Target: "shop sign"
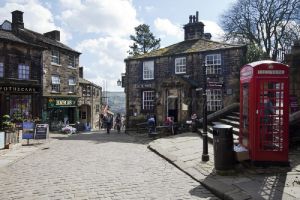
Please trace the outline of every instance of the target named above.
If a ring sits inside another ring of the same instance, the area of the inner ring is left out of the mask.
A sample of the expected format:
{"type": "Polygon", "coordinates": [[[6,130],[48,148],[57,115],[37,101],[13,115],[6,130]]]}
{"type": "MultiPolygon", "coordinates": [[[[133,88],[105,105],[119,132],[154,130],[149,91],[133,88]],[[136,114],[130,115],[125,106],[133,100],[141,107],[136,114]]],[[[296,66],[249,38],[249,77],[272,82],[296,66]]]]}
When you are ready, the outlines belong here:
{"type": "Polygon", "coordinates": [[[47,124],[36,124],[35,133],[35,137],[33,138],[38,139],[47,139],[48,137],[49,129],[49,125],[47,124]]]}
{"type": "Polygon", "coordinates": [[[57,99],[49,98],[48,101],[48,107],[67,107],[76,106],[76,101],[73,99],[57,99]]]}
{"type": "Polygon", "coordinates": [[[0,86],[0,92],[37,92],[37,89],[33,87],[29,87],[17,86],[0,86]]]}

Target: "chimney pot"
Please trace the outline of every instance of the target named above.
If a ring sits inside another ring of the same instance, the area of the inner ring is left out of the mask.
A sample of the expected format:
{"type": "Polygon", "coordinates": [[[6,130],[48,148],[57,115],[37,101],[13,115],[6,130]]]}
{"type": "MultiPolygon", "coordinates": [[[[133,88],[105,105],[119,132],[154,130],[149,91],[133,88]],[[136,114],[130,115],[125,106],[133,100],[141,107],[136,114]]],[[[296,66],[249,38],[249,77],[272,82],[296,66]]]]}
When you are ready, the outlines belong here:
{"type": "Polygon", "coordinates": [[[17,29],[24,28],[23,17],[23,12],[18,10],[16,10],[12,12],[12,29],[15,31],[17,31],[17,29]]]}

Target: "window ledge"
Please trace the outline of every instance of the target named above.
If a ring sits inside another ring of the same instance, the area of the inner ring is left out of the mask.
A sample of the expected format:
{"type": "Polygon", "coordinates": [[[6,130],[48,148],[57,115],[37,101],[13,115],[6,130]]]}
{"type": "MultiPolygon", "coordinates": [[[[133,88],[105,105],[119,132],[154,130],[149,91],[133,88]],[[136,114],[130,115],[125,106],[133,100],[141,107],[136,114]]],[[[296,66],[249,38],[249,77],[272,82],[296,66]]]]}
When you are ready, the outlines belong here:
{"type": "Polygon", "coordinates": [[[49,93],[54,94],[61,94],[61,92],[52,91],[49,93]]]}
{"type": "Polygon", "coordinates": [[[61,67],[63,65],[55,63],[51,62],[51,65],[61,67]]]}
{"type": "Polygon", "coordinates": [[[78,68],[76,67],[68,66],[69,69],[73,69],[76,70],[78,68]]]}

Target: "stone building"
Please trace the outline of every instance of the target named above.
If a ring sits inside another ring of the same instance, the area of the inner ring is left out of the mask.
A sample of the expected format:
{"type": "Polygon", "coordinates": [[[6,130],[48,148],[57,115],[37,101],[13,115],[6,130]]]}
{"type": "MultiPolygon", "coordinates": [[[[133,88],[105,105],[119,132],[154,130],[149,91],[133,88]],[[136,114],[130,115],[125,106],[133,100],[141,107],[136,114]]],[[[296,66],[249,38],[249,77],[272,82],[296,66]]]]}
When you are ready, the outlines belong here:
{"type": "Polygon", "coordinates": [[[290,83],[289,81],[290,95],[290,112],[292,113],[300,110],[300,78],[299,80],[300,74],[300,40],[296,41],[295,41],[293,47],[292,45],[291,53],[286,55],[286,59],[285,62],[289,65],[290,83]]]}
{"type": "MultiPolygon", "coordinates": [[[[17,38],[17,42],[24,46],[23,49],[18,48],[14,48],[17,53],[18,57],[13,58],[6,61],[5,69],[8,69],[10,64],[18,68],[17,63],[22,63],[21,69],[19,64],[19,75],[22,69],[23,76],[29,76],[39,81],[32,81],[27,85],[34,86],[40,88],[33,91],[38,91],[40,95],[37,102],[32,102],[32,104],[39,105],[38,117],[41,117],[44,122],[50,123],[50,129],[55,130],[58,124],[68,123],[73,124],[79,119],[79,111],[77,105],[78,98],[80,97],[79,92],[79,57],[80,53],[67,46],[60,42],[60,32],[56,30],[42,34],[35,32],[24,27],[23,16],[23,12],[17,10],[12,12],[12,23],[6,20],[1,26],[7,34],[10,33],[12,38],[17,38]]],[[[11,78],[17,78],[18,71],[15,71],[11,78]]],[[[9,50],[10,46],[6,45],[4,49],[9,50]]]]}
{"type": "Polygon", "coordinates": [[[35,44],[30,43],[20,37],[16,33],[17,30],[15,25],[6,20],[0,27],[0,116],[8,114],[13,120],[28,119],[28,120],[41,118],[41,112],[42,106],[41,102],[42,94],[42,84],[41,75],[43,47],[35,44]]]}
{"type": "Polygon", "coordinates": [[[125,59],[126,67],[126,72],[122,82],[125,89],[126,97],[127,125],[130,127],[134,118],[145,118],[148,114],[155,114],[158,124],[162,124],[165,118],[169,116],[173,118],[175,122],[184,123],[194,113],[201,117],[203,97],[202,99],[204,83],[207,85],[207,108],[208,112],[214,112],[230,104],[239,100],[239,75],[240,67],[243,66],[246,53],[246,45],[239,45],[227,44],[210,40],[212,34],[204,32],[204,24],[198,20],[198,11],[195,16],[189,16],[189,23],[184,26],[184,41],[144,54],[125,59]]]}
{"type": "Polygon", "coordinates": [[[78,101],[79,113],[79,123],[84,124],[86,129],[97,130],[99,129],[99,118],[101,109],[102,101],[101,103],[102,92],[102,88],[99,86],[83,78],[83,67],[79,67],[79,88],[80,97],[78,101]]]}

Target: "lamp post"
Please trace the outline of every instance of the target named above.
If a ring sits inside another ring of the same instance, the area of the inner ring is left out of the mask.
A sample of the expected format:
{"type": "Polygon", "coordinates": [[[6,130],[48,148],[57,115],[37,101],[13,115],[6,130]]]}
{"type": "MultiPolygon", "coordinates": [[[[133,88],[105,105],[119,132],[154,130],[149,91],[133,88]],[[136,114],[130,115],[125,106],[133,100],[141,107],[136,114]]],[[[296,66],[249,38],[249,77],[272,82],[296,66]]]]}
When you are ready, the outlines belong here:
{"type": "Polygon", "coordinates": [[[203,144],[202,161],[206,162],[207,161],[209,160],[208,150],[208,146],[207,129],[207,96],[206,92],[207,84],[206,67],[206,65],[207,64],[203,63],[203,133],[202,131],[203,144]]]}
{"type": "Polygon", "coordinates": [[[122,85],[122,81],[119,79],[118,78],[117,85],[117,86],[121,86],[122,85]]]}

